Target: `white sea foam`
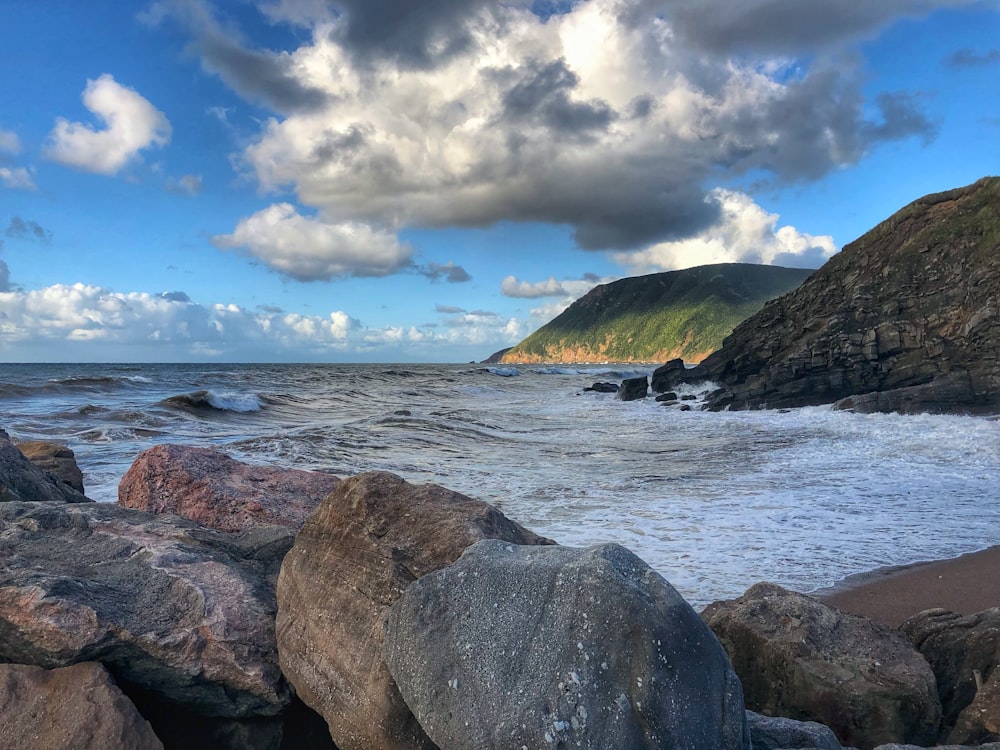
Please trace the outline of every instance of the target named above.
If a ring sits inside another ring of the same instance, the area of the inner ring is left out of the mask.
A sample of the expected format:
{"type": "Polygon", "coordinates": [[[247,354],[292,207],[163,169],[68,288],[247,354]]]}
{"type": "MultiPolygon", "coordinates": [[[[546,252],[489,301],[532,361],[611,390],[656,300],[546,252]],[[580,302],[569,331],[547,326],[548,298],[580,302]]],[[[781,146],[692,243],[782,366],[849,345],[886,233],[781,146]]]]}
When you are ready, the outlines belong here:
{"type": "Polygon", "coordinates": [[[263,407],[263,403],[259,395],[254,393],[224,392],[219,393],[209,390],[206,395],[206,402],[216,409],[241,413],[254,412],[258,411],[263,407]]]}

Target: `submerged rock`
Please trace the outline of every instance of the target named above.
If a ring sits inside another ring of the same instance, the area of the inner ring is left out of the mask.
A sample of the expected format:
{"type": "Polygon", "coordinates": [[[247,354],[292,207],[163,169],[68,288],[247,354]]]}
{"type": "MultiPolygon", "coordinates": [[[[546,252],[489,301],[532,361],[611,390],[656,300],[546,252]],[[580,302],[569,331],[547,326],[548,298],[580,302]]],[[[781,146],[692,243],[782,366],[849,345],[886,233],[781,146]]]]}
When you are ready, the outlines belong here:
{"type": "Polygon", "coordinates": [[[324,473],[250,465],[237,461],[217,450],[177,445],[160,445],[141,452],[119,484],[119,504],[125,507],[156,513],[172,513],[192,520],[204,526],[230,532],[243,530],[258,525],[278,525],[298,529],[322,500],[340,481],[338,477],[324,473]]]}
{"type": "Polygon", "coordinates": [[[277,637],[282,669],[305,703],[324,716],[339,750],[434,748],[403,700],[382,658],[385,619],[391,606],[410,583],[455,561],[470,544],[483,538],[499,538],[519,545],[552,543],[519,526],[491,506],[436,485],[414,485],[386,472],[371,472],[345,479],[304,524],[282,565],[278,586],[277,637]]]}
{"type": "Polygon", "coordinates": [[[71,666],[50,670],[20,664],[0,664],[0,707],[2,711],[0,722],[0,750],[80,750],[104,748],[118,750],[163,750],[163,746],[149,725],[100,664],[84,662],[71,666]]]}
{"type": "Polygon", "coordinates": [[[269,526],[241,534],[223,534],[173,516],[154,516],[109,504],[3,503],[0,512],[0,660],[56,669],[81,661],[100,661],[120,684],[132,685],[209,716],[242,717],[277,715],[289,702],[290,691],[278,668],[274,630],[275,602],[274,581],[282,557],[292,543],[292,531],[269,526]]]}
{"type": "Polygon", "coordinates": [[[841,743],[866,749],[886,742],[899,741],[930,745],[937,739],[941,713],[933,672],[923,658],[901,635],[873,621],[835,609],[812,598],[768,583],[759,583],[737,600],[712,603],[701,614],[722,642],[743,685],[747,707],[756,712],[818,722],[832,729],[841,743]]]}
{"type": "Polygon", "coordinates": [[[514,546],[494,539],[476,543],[454,564],[411,584],[391,609],[384,648],[388,665],[405,699],[432,740],[443,748],[656,748],[676,750],[749,750],[750,744],[740,684],[716,638],[681,596],[634,554],[616,544],[583,549],[514,546]]]}
{"type": "Polygon", "coordinates": [[[62,481],[54,474],[44,471],[29,460],[22,451],[15,446],[6,432],[0,429],[0,503],[25,501],[33,502],[84,503],[92,502],[82,494],[62,481]]]}

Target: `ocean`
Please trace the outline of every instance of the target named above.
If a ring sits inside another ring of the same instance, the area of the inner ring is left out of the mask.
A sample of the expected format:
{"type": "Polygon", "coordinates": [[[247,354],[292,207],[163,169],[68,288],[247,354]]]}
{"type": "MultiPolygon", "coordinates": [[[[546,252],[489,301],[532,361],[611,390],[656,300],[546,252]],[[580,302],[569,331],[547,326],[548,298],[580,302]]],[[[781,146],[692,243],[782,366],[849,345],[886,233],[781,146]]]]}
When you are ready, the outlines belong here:
{"type": "Polygon", "coordinates": [[[776,411],[714,413],[666,407],[654,401],[620,402],[612,395],[582,391],[589,384],[651,373],[653,366],[311,365],[186,365],[0,364],[0,425],[15,438],[63,441],[76,452],[89,498],[114,503],[119,481],[138,453],[161,442],[215,447],[242,461],[349,475],[374,469],[395,472],[411,482],[433,482],[488,502],[530,529],[569,546],[616,542],[631,549],[665,577],[695,606],[739,595],[756,581],[767,580],[804,592],[827,586],[850,574],[884,566],[953,556],[1000,543],[1000,419],[954,416],[857,415],[821,407],[776,411]]]}

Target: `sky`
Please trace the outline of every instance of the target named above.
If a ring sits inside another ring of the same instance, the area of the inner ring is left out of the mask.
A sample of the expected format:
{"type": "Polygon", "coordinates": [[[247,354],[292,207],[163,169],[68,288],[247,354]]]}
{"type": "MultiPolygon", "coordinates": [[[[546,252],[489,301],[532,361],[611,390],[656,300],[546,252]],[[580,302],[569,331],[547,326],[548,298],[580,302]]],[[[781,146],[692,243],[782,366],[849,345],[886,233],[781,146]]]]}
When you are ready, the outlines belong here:
{"type": "Polygon", "coordinates": [[[720,262],[749,262],[813,268],[913,199],[1000,173],[1000,0],[226,0],[0,0],[0,362],[475,362],[526,337],[595,285],[624,277],[720,262]]]}

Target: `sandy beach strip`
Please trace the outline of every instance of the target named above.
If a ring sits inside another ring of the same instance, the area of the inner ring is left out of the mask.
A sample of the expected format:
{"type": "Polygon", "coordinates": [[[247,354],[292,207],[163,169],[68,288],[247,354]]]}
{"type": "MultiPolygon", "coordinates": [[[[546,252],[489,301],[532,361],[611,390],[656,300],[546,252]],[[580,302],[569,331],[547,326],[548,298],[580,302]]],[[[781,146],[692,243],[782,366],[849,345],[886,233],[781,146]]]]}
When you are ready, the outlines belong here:
{"type": "Polygon", "coordinates": [[[923,610],[939,607],[962,614],[970,614],[1000,606],[1000,545],[955,558],[885,568],[850,576],[832,587],[813,591],[810,595],[848,612],[864,615],[892,627],[896,627],[911,616],[923,610]]]}

